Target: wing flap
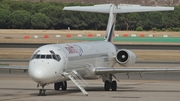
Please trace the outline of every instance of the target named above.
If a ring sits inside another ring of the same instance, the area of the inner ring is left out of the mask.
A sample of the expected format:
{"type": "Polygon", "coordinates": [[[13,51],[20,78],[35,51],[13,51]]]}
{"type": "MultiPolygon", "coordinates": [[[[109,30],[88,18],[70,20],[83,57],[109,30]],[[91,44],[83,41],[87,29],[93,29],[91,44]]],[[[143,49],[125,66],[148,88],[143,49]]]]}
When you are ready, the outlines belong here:
{"type": "Polygon", "coordinates": [[[96,67],[95,72],[97,75],[108,74],[122,73],[137,72],[160,72],[175,71],[180,71],[180,68],[109,68],[101,67],[103,68],[99,67],[101,68],[97,68],[96,67]]]}

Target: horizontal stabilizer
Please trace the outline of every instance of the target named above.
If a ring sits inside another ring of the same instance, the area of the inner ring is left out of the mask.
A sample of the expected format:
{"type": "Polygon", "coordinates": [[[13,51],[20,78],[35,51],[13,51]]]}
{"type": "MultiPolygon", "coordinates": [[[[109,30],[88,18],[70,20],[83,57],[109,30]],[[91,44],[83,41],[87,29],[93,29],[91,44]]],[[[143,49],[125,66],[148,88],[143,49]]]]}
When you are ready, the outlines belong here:
{"type": "Polygon", "coordinates": [[[118,9],[116,9],[115,8],[114,13],[124,13],[139,12],[144,12],[159,11],[169,11],[174,10],[174,7],[157,7],[143,6],[118,6],[118,9]]]}
{"type": "MultiPolygon", "coordinates": [[[[143,12],[158,11],[169,11],[174,10],[174,7],[164,7],[156,6],[158,7],[154,6],[155,7],[151,6],[147,6],[133,5],[122,4],[118,5],[115,9],[114,7],[113,13],[124,13],[139,12],[143,12]]],[[[109,13],[110,11],[110,7],[113,5],[111,4],[99,4],[101,5],[87,6],[76,6],[64,7],[63,11],[64,10],[79,11],[90,12],[105,13],[109,13]]]]}
{"type": "Polygon", "coordinates": [[[80,11],[91,12],[104,13],[109,13],[109,10],[110,8],[106,6],[83,6],[85,7],[81,6],[72,6],[70,7],[64,7],[63,11],[64,10],[76,11],[80,11]]]}
{"type": "Polygon", "coordinates": [[[110,42],[114,41],[113,40],[114,31],[115,27],[116,17],[117,13],[127,13],[138,12],[142,12],[159,11],[165,11],[174,10],[174,7],[157,7],[147,6],[133,5],[125,4],[121,4],[117,6],[113,4],[97,4],[99,5],[89,6],[74,6],[64,7],[63,10],[78,11],[88,12],[103,13],[108,13],[109,15],[109,16],[106,32],[105,41],[110,42]]]}

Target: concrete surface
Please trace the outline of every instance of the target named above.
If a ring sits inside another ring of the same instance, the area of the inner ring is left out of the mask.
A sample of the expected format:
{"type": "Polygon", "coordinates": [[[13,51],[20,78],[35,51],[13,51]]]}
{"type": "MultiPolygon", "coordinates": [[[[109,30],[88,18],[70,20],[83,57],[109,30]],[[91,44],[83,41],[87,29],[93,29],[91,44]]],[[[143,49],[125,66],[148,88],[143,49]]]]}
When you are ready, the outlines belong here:
{"type": "Polygon", "coordinates": [[[168,76],[164,73],[145,73],[141,79],[138,74],[139,73],[131,73],[130,75],[130,79],[127,78],[126,74],[116,74],[117,78],[121,80],[118,83],[118,90],[116,91],[104,91],[103,88],[103,83],[101,79],[95,80],[87,80],[88,84],[90,85],[86,88],[89,94],[89,96],[84,96],[76,86],[70,81],[68,81],[68,90],[66,91],[54,91],[53,88],[53,84],[46,86],[47,91],[46,92],[47,96],[37,96],[39,88],[36,87],[36,83],[31,80],[28,76],[27,73],[23,73],[19,71],[13,71],[10,75],[7,70],[2,70],[1,68],[0,73],[0,101],[53,101],[106,101],[179,101],[180,97],[180,72],[176,72],[168,73],[168,76]]]}

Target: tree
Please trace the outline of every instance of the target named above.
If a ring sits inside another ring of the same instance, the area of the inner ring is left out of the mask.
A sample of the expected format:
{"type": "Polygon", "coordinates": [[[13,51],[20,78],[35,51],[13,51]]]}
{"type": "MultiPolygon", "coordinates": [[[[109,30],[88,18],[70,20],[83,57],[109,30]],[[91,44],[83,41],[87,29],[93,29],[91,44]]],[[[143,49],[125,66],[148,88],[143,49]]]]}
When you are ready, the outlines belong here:
{"type": "Polygon", "coordinates": [[[149,22],[148,22],[150,26],[150,30],[151,29],[154,27],[156,27],[158,29],[162,29],[163,24],[162,21],[162,13],[160,12],[151,12],[148,14],[148,18],[149,22]]]}
{"type": "Polygon", "coordinates": [[[50,4],[51,3],[43,2],[38,2],[34,4],[33,3],[32,10],[31,14],[32,12],[32,14],[39,13],[40,13],[39,10],[49,6],[50,4]]]}
{"type": "Polygon", "coordinates": [[[126,16],[125,14],[121,14],[119,15],[118,13],[116,23],[116,29],[119,30],[126,30],[128,26],[124,21],[126,16]]]}
{"type": "Polygon", "coordinates": [[[19,28],[17,29],[22,28],[20,29],[25,28],[30,28],[31,25],[30,24],[31,14],[29,12],[22,10],[17,10],[13,12],[10,16],[11,27],[14,28],[19,28]]]}
{"type": "Polygon", "coordinates": [[[24,10],[30,12],[31,12],[32,8],[32,7],[31,3],[27,2],[13,2],[13,0],[10,4],[10,7],[11,11],[20,10],[24,10]]]}
{"type": "Polygon", "coordinates": [[[138,21],[139,21],[140,17],[138,13],[131,13],[127,14],[121,14],[120,17],[117,18],[118,22],[117,27],[120,22],[121,29],[122,28],[126,30],[130,30],[128,29],[135,30],[136,29],[138,21]]]}
{"type": "Polygon", "coordinates": [[[143,28],[140,26],[136,28],[136,31],[143,31],[143,28]]]}
{"type": "Polygon", "coordinates": [[[127,15],[127,19],[129,20],[129,28],[125,30],[129,30],[130,27],[130,30],[135,30],[137,26],[138,21],[140,21],[140,17],[138,13],[131,13],[127,15]]]}
{"type": "Polygon", "coordinates": [[[31,23],[33,28],[36,29],[48,29],[46,28],[51,27],[49,26],[51,22],[51,21],[49,17],[48,18],[45,14],[39,13],[35,13],[37,14],[32,15],[32,18],[31,23]]]}
{"type": "Polygon", "coordinates": [[[62,9],[62,7],[54,6],[55,5],[50,5],[50,6],[43,8],[38,11],[43,14],[44,14],[50,18],[52,22],[51,24],[51,28],[60,28],[58,26],[60,22],[59,20],[62,15],[61,13],[62,9]]]}
{"type": "Polygon", "coordinates": [[[1,9],[0,10],[0,28],[9,28],[9,21],[10,11],[9,10],[1,9]]]}

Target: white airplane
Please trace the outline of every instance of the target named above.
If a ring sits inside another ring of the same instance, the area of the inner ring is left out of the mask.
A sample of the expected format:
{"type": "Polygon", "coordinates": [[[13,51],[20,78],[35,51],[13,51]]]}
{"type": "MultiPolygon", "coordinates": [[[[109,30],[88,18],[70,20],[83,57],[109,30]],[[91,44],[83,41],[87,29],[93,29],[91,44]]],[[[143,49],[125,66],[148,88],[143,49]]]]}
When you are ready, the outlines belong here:
{"type": "Polygon", "coordinates": [[[134,5],[120,5],[116,6],[113,4],[101,4],[103,5],[85,6],[78,6],[64,7],[63,11],[64,10],[81,11],[92,12],[105,13],[109,13],[109,18],[106,32],[106,36],[104,41],[87,42],[71,43],[59,44],[55,44],[45,45],[37,49],[33,54],[29,62],[29,67],[0,66],[0,68],[7,69],[18,69],[28,71],[29,76],[40,86],[43,88],[39,90],[39,96],[44,96],[46,91],[44,88],[46,85],[54,83],[54,90],[67,90],[67,80],[72,80],[83,93],[84,95],[88,95],[88,92],[84,88],[84,79],[97,79],[101,78],[104,83],[104,90],[107,91],[111,90],[116,92],[117,88],[117,82],[112,78],[117,79],[114,75],[116,73],[143,72],[147,72],[170,71],[179,71],[180,68],[127,68],[129,66],[134,64],[136,60],[136,55],[131,51],[126,49],[122,49],[118,50],[116,46],[111,43],[114,32],[115,25],[116,19],[116,14],[119,13],[143,12],[156,11],[161,11],[174,10],[174,7],[153,7],[134,5]],[[113,68],[116,63],[118,63],[125,68],[113,68]]]}

